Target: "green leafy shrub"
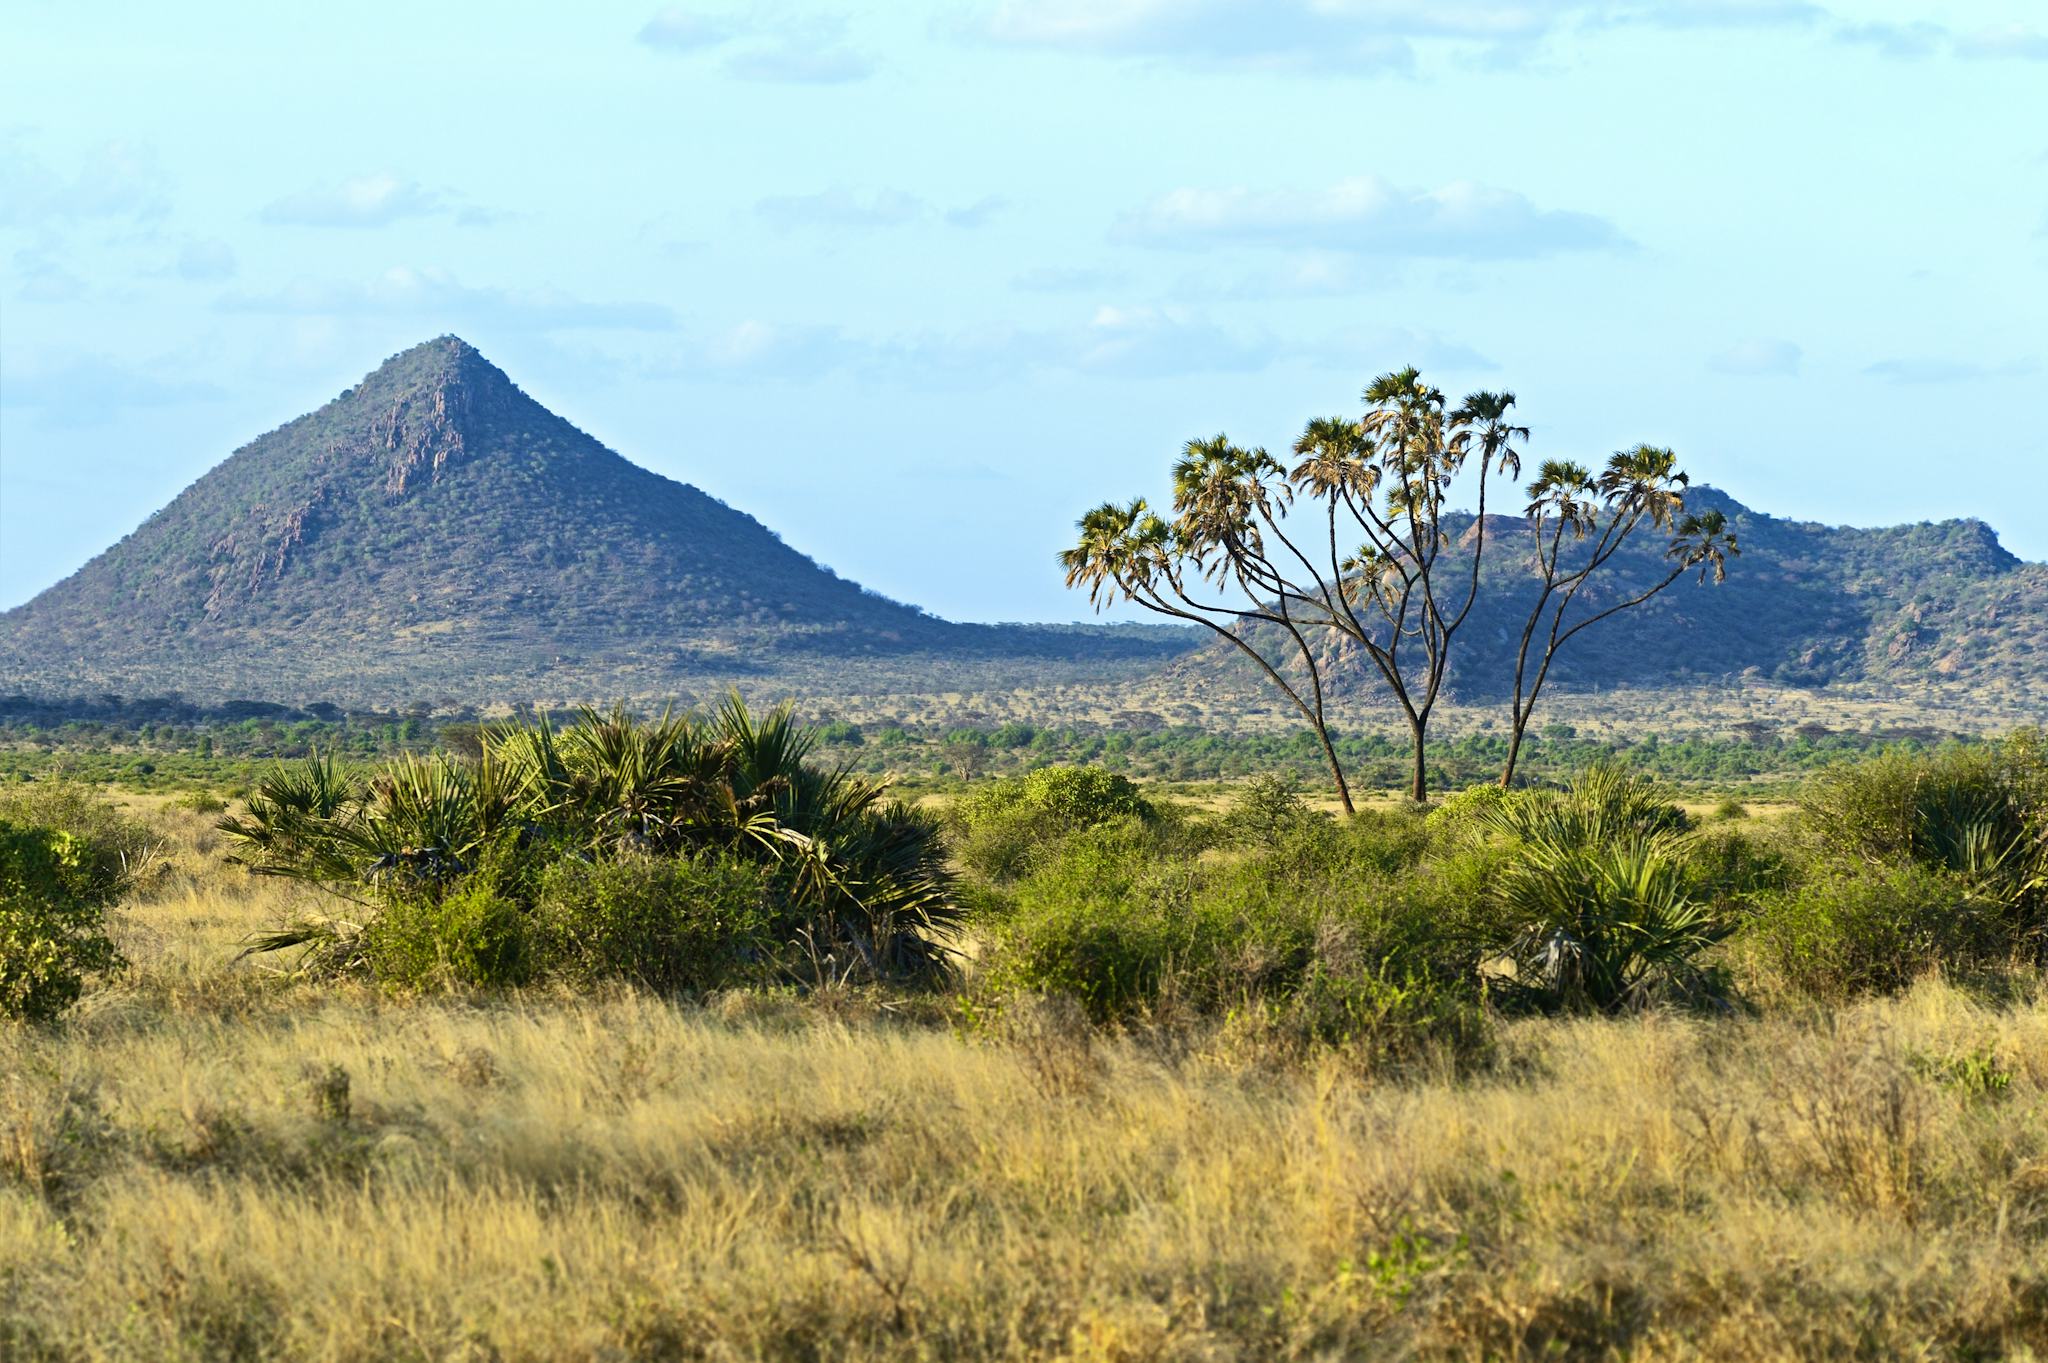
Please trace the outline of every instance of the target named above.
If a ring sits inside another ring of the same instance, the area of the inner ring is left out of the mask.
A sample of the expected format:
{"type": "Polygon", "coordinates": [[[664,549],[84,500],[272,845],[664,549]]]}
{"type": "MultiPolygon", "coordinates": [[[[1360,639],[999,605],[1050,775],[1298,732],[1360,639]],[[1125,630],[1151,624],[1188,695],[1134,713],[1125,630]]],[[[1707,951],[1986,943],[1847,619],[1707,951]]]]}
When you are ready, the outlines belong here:
{"type": "Polygon", "coordinates": [[[537,969],[494,904],[532,913],[547,868],[565,860],[601,863],[646,858],[686,864],[711,854],[754,864],[774,901],[777,921],[800,931],[808,947],[879,977],[928,981],[946,974],[960,916],[938,819],[886,798],[886,785],[808,761],[818,736],[795,723],[786,707],[758,719],[735,696],[708,718],[666,716],[650,724],[590,711],[559,732],[546,722],[486,729],[476,762],[404,754],[366,779],[324,755],[276,769],[250,794],[247,813],[218,824],[253,871],[303,879],[373,903],[392,923],[367,925],[360,952],[341,939],[333,920],[315,919],[257,939],[252,950],[307,946],[323,971],[364,964],[407,979],[440,972],[450,978],[511,983],[537,969]]]}
{"type": "Polygon", "coordinates": [[[415,988],[446,985],[497,987],[524,984],[535,976],[541,963],[527,912],[489,879],[475,878],[437,898],[421,895],[395,897],[364,930],[361,951],[373,974],[381,981],[415,988]]]}
{"type": "Polygon", "coordinates": [[[42,827],[25,827],[0,818],[0,1016],[36,1022],[50,1021],[79,998],[86,975],[115,969],[122,960],[104,929],[104,910],[121,889],[121,880],[105,873],[106,850],[67,831],[42,827]]]}
{"type": "Polygon", "coordinates": [[[1154,820],[1160,813],[1127,777],[1096,767],[1052,766],[996,781],[958,804],[955,813],[961,832],[956,851],[963,865],[992,882],[1007,883],[1021,878],[1063,839],[1082,830],[1125,819],[1154,820]]]}
{"type": "Polygon", "coordinates": [[[774,949],[788,938],[776,922],[768,883],[759,866],[728,855],[705,853],[693,858],[667,859],[637,857],[599,863],[567,860],[549,866],[537,887],[536,931],[551,969],[573,979],[624,978],[660,991],[707,991],[763,978],[772,970],[774,949]]]}
{"type": "Polygon", "coordinates": [[[1234,840],[1256,846],[1270,848],[1280,845],[1287,837],[1319,817],[1301,795],[1298,780],[1288,774],[1273,773],[1254,776],[1239,784],[1233,795],[1224,821],[1226,830],[1234,840]]]}
{"type": "Polygon", "coordinates": [[[1952,874],[1977,897],[1992,902],[2014,917],[2016,931],[2034,931],[2048,908],[2048,749],[2039,730],[2021,731],[1992,746],[1945,749],[1929,755],[1892,753],[1817,777],[1801,801],[1801,821],[1817,846],[1878,864],[1911,863],[1952,874]]]}
{"type": "Polygon", "coordinates": [[[1797,883],[1762,895],[1745,929],[1742,946],[1761,973],[1796,992],[1824,1000],[1841,1001],[1864,993],[1897,991],[1933,968],[1955,968],[1996,956],[2003,933],[1980,905],[1972,907],[1966,889],[1941,871],[1908,862],[1877,865],[1835,858],[1811,865],[1797,883]]]}
{"type": "Polygon", "coordinates": [[[1377,864],[1396,856],[1375,824],[1360,833],[1323,820],[1265,853],[1219,862],[1199,862],[1134,819],[1079,832],[1015,888],[1009,913],[994,923],[977,985],[985,999],[1024,994],[1070,996],[1098,1021],[1120,1021],[1172,1008],[1255,1014],[1306,1040],[1362,1043],[1383,1054],[1408,1053],[1447,1041],[1466,1049],[1484,1036],[1474,933],[1428,871],[1387,874],[1377,864]]]}

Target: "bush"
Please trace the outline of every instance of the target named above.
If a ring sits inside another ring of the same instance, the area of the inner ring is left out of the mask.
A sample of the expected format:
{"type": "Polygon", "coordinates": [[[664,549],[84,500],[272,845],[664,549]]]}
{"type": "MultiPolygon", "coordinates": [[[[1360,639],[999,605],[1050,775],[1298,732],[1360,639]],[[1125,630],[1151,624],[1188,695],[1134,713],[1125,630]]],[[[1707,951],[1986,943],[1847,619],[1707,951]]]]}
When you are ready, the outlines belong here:
{"type": "Polygon", "coordinates": [[[414,988],[454,985],[494,987],[524,984],[537,975],[539,965],[527,913],[492,880],[478,876],[438,898],[423,893],[394,898],[363,930],[362,956],[378,980],[414,988]]]}
{"type": "Polygon", "coordinates": [[[2048,907],[2048,750],[2039,731],[2021,731],[1996,744],[1973,748],[1949,748],[1927,756],[1896,752],[1817,778],[1801,802],[1801,821],[1815,846],[1878,864],[1912,864],[1953,874],[1976,896],[1994,903],[2013,916],[2015,932],[2035,931],[2048,907]]]}
{"type": "Polygon", "coordinates": [[[104,908],[121,890],[121,878],[106,874],[106,849],[66,831],[42,827],[24,827],[0,818],[0,1016],[37,1022],[50,1021],[79,998],[86,975],[115,969],[122,960],[104,930],[104,908]]]}
{"type": "Polygon", "coordinates": [[[1036,994],[1072,997],[1097,1021],[1122,1021],[1173,1008],[1255,1014],[1308,1041],[1364,1044],[1383,1054],[1404,1054],[1446,1042],[1463,1049],[1484,1037],[1473,932],[1427,871],[1394,878],[1373,865],[1391,856],[1382,828],[1370,823],[1362,833],[1322,820],[1265,854],[1217,864],[1161,854],[1163,844],[1136,820],[1075,833],[1051,860],[1017,885],[1011,910],[993,929],[977,986],[985,997],[1036,994]]]}
{"type": "Polygon", "coordinates": [[[1726,980],[1699,957],[1728,933],[1730,925],[1696,893],[1691,874],[1690,819],[1654,784],[1620,767],[1604,765],[1586,769],[1566,789],[1493,804],[1480,813],[1484,822],[1511,840],[1507,856],[1490,893],[1513,927],[1499,949],[1513,970],[1499,979],[1506,996],[1543,1009],[1611,1011],[1661,1000],[1697,1004],[1722,999],[1726,980]]]}
{"type": "Polygon", "coordinates": [[[1798,884],[1761,895],[1743,937],[1748,955],[1759,971],[1794,991],[1827,1001],[1903,988],[1930,969],[1958,967],[1995,958],[2002,935],[1998,925],[1970,906],[1966,889],[1939,871],[1909,863],[1876,866],[1836,858],[1811,866],[1798,884]]]}
{"type": "Polygon", "coordinates": [[[1287,837],[1318,817],[1300,794],[1298,781],[1290,775],[1266,774],[1248,778],[1234,792],[1225,821],[1226,831],[1237,841],[1267,848],[1276,847],[1287,837]]]}
{"type": "Polygon", "coordinates": [[[631,858],[600,864],[564,860],[548,868],[539,881],[535,926],[550,969],[572,979],[624,978],[661,991],[706,991],[762,978],[771,970],[779,938],[766,880],[758,866],[730,857],[706,854],[690,859],[631,858]]]}
{"type": "Polygon", "coordinates": [[[1122,819],[1155,820],[1160,813],[1127,777],[1095,767],[1053,766],[997,781],[961,802],[954,811],[960,828],[956,851],[963,865],[992,882],[1006,883],[1021,879],[1066,836],[1122,819]]]}

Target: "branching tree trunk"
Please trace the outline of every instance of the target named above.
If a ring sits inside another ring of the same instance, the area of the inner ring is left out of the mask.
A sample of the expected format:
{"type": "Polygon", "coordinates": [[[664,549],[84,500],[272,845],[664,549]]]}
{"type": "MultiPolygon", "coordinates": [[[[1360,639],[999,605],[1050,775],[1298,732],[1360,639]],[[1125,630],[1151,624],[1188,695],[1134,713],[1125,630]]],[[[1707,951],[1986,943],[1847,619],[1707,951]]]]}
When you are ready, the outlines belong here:
{"type": "Polygon", "coordinates": [[[1564,461],[1545,461],[1528,490],[1530,499],[1525,515],[1533,536],[1539,586],[1519,638],[1515,664],[1509,747],[1499,783],[1505,788],[1513,782],[1526,732],[1552,666],[1563,646],[1588,627],[1646,602],[1696,567],[1703,582],[1710,571],[1717,583],[1725,579],[1726,559],[1740,554],[1736,539],[1718,510],[1685,515],[1683,499],[1689,476],[1677,470],[1672,451],[1644,445],[1614,455],[1598,479],[1582,466],[1564,461]],[[1664,575],[1621,600],[1565,621],[1588,582],[1620,552],[1633,534],[1645,525],[1671,533],[1665,555],[1672,565],[1664,575]],[[1584,556],[1569,552],[1584,547],[1584,556]]]}
{"type": "Polygon", "coordinates": [[[1478,598],[1488,485],[1494,472],[1519,473],[1519,455],[1510,444],[1528,433],[1505,422],[1513,395],[1475,394],[1447,417],[1443,395],[1411,368],[1379,379],[1365,392],[1370,408],[1362,421],[1312,420],[1294,447],[1300,462],[1289,472],[1262,449],[1240,449],[1223,436],[1189,442],[1174,469],[1173,519],[1152,513],[1142,499],[1123,506],[1105,504],[1082,518],[1080,543],[1060,556],[1071,587],[1086,584],[1097,607],[1119,599],[1210,629],[1255,663],[1315,733],[1347,813],[1354,803],[1328,724],[1328,664],[1323,653],[1355,645],[1403,712],[1412,740],[1411,797],[1427,799],[1427,729],[1448,678],[1453,642],[1478,598]],[[1447,487],[1477,453],[1480,517],[1472,531],[1470,565],[1444,559],[1447,487]],[[1321,545],[1289,529],[1288,515],[1300,497],[1322,505],[1321,545]]]}

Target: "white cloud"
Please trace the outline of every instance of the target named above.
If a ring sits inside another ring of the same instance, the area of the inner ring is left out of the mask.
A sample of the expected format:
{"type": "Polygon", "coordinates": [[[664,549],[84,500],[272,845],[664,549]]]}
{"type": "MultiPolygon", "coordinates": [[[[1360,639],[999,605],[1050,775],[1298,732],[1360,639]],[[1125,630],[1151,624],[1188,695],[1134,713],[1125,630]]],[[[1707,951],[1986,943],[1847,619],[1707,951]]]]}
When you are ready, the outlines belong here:
{"type": "Polygon", "coordinates": [[[850,48],[836,45],[810,46],[798,41],[784,41],[736,52],[723,63],[728,73],[745,80],[789,84],[842,84],[863,80],[876,70],[873,59],[850,48]]]}
{"type": "Polygon", "coordinates": [[[1791,341],[1780,339],[1756,338],[1741,342],[1711,357],[1708,366],[1720,373],[1747,376],[1787,376],[1797,374],[1803,359],[1802,347],[1791,341]]]}
{"type": "Polygon", "coordinates": [[[214,239],[195,239],[186,243],[180,250],[174,266],[175,273],[181,278],[196,281],[225,279],[233,276],[238,268],[235,253],[227,243],[214,239]]]}
{"type": "Polygon", "coordinates": [[[320,317],[349,316],[404,316],[452,330],[459,325],[481,325],[533,332],[581,329],[665,331],[677,325],[671,309],[654,303],[611,303],[580,300],[550,289],[504,289],[464,285],[443,271],[395,267],[367,284],[331,286],[304,284],[271,293],[243,293],[224,296],[216,306],[225,311],[320,317]]]}
{"type": "Polygon", "coordinates": [[[733,14],[709,15],[693,9],[672,6],[657,13],[637,33],[639,43],[659,51],[687,56],[723,52],[722,69],[739,80],[794,84],[843,84],[865,79],[875,71],[875,59],[845,42],[846,21],[838,16],[814,15],[799,22],[772,27],[754,18],[733,14]]]}
{"type": "Polygon", "coordinates": [[[853,229],[899,226],[936,217],[953,227],[972,229],[982,226],[1007,206],[1008,200],[993,195],[956,208],[941,210],[919,196],[887,187],[863,191],[840,186],[809,194],[768,196],[756,201],[755,212],[782,229],[819,227],[853,229]]]}
{"type": "Polygon", "coordinates": [[[120,409],[160,407],[219,398],[222,392],[213,385],[161,377],[162,364],[145,367],[122,362],[100,354],[77,354],[59,357],[41,357],[32,362],[0,364],[0,404],[19,409],[36,409],[47,423],[63,425],[87,425],[106,420],[120,409]]]}
{"type": "Polygon", "coordinates": [[[863,192],[844,187],[835,187],[812,194],[768,196],[758,200],[754,208],[757,214],[783,228],[818,226],[845,228],[863,228],[900,225],[924,216],[930,209],[924,200],[903,191],[884,188],[863,192]]]}
{"type": "Polygon", "coordinates": [[[169,179],[159,166],[152,148],[133,142],[115,140],[92,149],[72,170],[64,171],[29,149],[22,134],[14,134],[0,141],[0,224],[25,226],[99,219],[145,220],[160,217],[168,209],[169,179]]]}
{"type": "Polygon", "coordinates": [[[1021,291],[1038,293],[1097,292],[1123,285],[1127,277],[1122,271],[1085,267],[1033,267],[1016,274],[1011,281],[1012,287],[1021,291]]]}
{"type": "Polygon", "coordinates": [[[747,321],[693,345],[694,358],[683,371],[695,375],[706,369],[735,378],[811,381],[842,371],[930,388],[985,383],[992,377],[1036,372],[1119,379],[1144,379],[1260,371],[1282,361],[1302,361],[1328,368],[1349,369],[1413,362],[1438,370],[1472,373],[1497,367],[1470,348],[1433,334],[1406,330],[1354,329],[1310,340],[1225,327],[1196,312],[1174,307],[1101,305],[1084,320],[1047,328],[996,326],[953,332],[918,332],[862,338],[838,328],[747,321]]]}
{"type": "Polygon", "coordinates": [[[655,15],[638,31],[638,41],[653,48],[675,52],[690,52],[717,46],[733,36],[733,29],[727,21],[686,10],[680,7],[670,7],[655,15]]]}
{"type": "Polygon", "coordinates": [[[404,219],[433,215],[448,207],[444,195],[386,172],[352,179],[330,187],[310,189],[273,202],[261,214],[266,222],[304,226],[366,228],[381,227],[404,219]]]}
{"type": "Polygon", "coordinates": [[[1532,258],[1574,251],[1624,249],[1629,243],[1611,222],[1588,213],[1541,209],[1517,192],[1459,181],[1428,192],[1401,188],[1375,177],[1357,177],[1318,191],[1182,188],[1162,195],[1121,220],[1116,234],[1126,240],[1162,246],[1196,247],[1230,243],[1356,252],[1386,256],[1475,260],[1532,258]]]}
{"type": "Polygon", "coordinates": [[[1838,26],[1834,35],[1837,41],[1849,45],[1868,47],[1885,56],[1900,59],[1917,59],[1932,56],[1945,49],[1951,39],[1948,30],[1938,23],[1920,21],[1909,23],[1873,22],[1838,26]]]}

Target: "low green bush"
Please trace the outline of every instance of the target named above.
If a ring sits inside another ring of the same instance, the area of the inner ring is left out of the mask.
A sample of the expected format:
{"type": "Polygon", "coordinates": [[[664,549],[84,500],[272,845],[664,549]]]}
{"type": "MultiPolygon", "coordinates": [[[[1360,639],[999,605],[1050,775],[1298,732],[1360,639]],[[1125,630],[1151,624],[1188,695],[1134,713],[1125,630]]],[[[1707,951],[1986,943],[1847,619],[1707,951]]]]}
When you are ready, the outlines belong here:
{"type": "Polygon", "coordinates": [[[1480,936],[1428,870],[1388,875],[1374,863],[1407,854],[1389,847],[1385,834],[1419,819],[1345,828],[1325,819],[1266,853],[1204,862],[1158,842],[1135,820],[1076,833],[1010,893],[1008,912],[992,925],[976,988],[985,1000],[1023,994],[1073,997],[1098,1022],[1124,1021],[1175,1008],[1256,1014],[1304,1039],[1327,1043],[1362,1042],[1385,1054],[1406,1053],[1448,1042],[1462,1050],[1485,1035],[1475,948],[1480,936]]]}
{"type": "Polygon", "coordinates": [[[552,864],[539,880],[534,926],[550,971],[577,981],[620,977],[663,992],[712,990],[763,979],[772,971],[775,950],[788,934],[778,928],[766,879],[757,864],[709,853],[686,859],[628,858],[601,864],[572,860],[552,864]]]}
{"type": "Polygon", "coordinates": [[[396,897],[364,928],[362,954],[375,978],[385,983],[415,988],[448,986],[499,987],[528,983],[543,966],[527,911],[490,879],[477,876],[439,897],[418,894],[396,897]]]}
{"type": "Polygon", "coordinates": [[[1966,887],[1941,871],[1907,862],[1882,865],[1836,858],[1810,866],[1797,883],[1761,895],[1744,932],[1742,946],[1762,976],[1794,992],[1836,1003],[1863,993],[1897,991],[1932,969],[1963,969],[1997,960],[2005,935],[1996,917],[1971,904],[1966,887]]]}
{"type": "Polygon", "coordinates": [[[104,911],[122,889],[121,877],[106,873],[107,849],[65,830],[19,825],[0,818],[0,1016],[34,1022],[51,1021],[79,998],[88,975],[112,970],[122,963],[118,952],[105,930],[104,911]]]}
{"type": "Polygon", "coordinates": [[[1153,821],[1161,813],[1127,777],[1096,767],[1053,766],[993,782],[956,805],[954,849],[962,864],[985,880],[1001,884],[1019,880],[1056,849],[1061,840],[1083,830],[1122,820],[1153,821]]]}

